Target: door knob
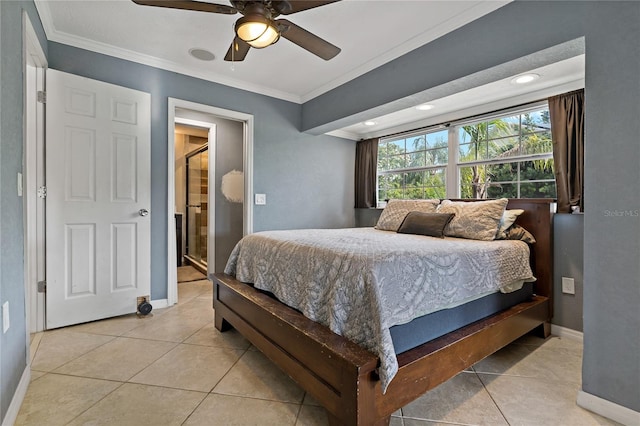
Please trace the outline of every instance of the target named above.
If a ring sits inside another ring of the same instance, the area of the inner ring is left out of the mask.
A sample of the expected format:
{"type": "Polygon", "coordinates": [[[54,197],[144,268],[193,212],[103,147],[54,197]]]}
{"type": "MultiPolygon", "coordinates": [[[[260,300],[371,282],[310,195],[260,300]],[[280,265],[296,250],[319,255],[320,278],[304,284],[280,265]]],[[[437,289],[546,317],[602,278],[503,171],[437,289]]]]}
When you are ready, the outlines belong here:
{"type": "Polygon", "coordinates": [[[144,217],[148,215],[149,213],[150,212],[146,209],[140,209],[139,211],[139,215],[144,217]]]}

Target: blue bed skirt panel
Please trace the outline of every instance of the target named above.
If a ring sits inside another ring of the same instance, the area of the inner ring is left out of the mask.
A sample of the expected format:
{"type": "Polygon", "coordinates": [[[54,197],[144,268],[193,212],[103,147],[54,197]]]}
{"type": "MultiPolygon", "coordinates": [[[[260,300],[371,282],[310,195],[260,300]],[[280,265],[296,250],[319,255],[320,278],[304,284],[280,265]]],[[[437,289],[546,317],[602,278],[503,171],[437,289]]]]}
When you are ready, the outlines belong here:
{"type": "Polygon", "coordinates": [[[527,300],[533,295],[533,283],[524,283],[523,288],[517,291],[509,293],[495,293],[453,308],[441,310],[415,319],[408,323],[391,327],[390,330],[396,354],[399,354],[450,332],[527,300]]]}

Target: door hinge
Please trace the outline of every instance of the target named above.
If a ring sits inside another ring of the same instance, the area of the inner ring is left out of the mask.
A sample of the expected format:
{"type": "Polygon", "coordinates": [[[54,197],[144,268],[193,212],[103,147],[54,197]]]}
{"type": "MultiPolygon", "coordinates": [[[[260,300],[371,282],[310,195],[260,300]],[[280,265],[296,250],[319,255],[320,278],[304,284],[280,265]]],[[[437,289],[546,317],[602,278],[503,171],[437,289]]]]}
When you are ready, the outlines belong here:
{"type": "Polygon", "coordinates": [[[47,196],[47,188],[46,186],[42,186],[38,188],[37,192],[37,196],[40,198],[45,199],[47,196]]]}
{"type": "Polygon", "coordinates": [[[37,102],[41,103],[46,104],[46,92],[44,91],[38,91],[37,94],[37,102]]]}
{"type": "Polygon", "coordinates": [[[46,293],[46,285],[47,285],[46,281],[41,281],[37,282],[37,292],[40,293],[46,293]]]}

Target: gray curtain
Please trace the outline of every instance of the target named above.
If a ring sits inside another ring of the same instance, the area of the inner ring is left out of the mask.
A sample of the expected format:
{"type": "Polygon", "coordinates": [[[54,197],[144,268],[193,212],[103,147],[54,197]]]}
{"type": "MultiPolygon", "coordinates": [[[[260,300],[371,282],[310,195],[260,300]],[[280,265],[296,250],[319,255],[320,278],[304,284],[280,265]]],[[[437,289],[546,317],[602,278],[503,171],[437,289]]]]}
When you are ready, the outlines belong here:
{"type": "Polygon", "coordinates": [[[377,169],[378,137],[372,139],[364,140],[357,142],[356,146],[355,165],[355,208],[369,208],[376,207],[377,189],[376,185],[377,175],[377,169]]]}
{"type": "Polygon", "coordinates": [[[584,211],[584,202],[583,198],[584,186],[584,89],[548,98],[550,115],[554,162],[557,191],[557,212],[562,213],[570,213],[572,206],[579,206],[581,211],[584,211]]]}

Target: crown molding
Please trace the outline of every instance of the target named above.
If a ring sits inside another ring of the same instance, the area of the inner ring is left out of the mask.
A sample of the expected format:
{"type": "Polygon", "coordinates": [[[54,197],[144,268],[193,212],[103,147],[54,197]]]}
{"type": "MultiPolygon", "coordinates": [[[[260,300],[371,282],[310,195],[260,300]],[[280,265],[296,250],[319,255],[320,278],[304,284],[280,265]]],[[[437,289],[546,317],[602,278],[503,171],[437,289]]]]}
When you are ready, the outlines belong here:
{"type": "Polygon", "coordinates": [[[34,0],[48,40],[117,58],[189,76],[243,90],[295,103],[302,104],[302,99],[298,95],[226,77],[219,74],[194,70],[177,63],[137,52],[76,36],[56,30],[47,1],[41,0],[34,0]]]}

